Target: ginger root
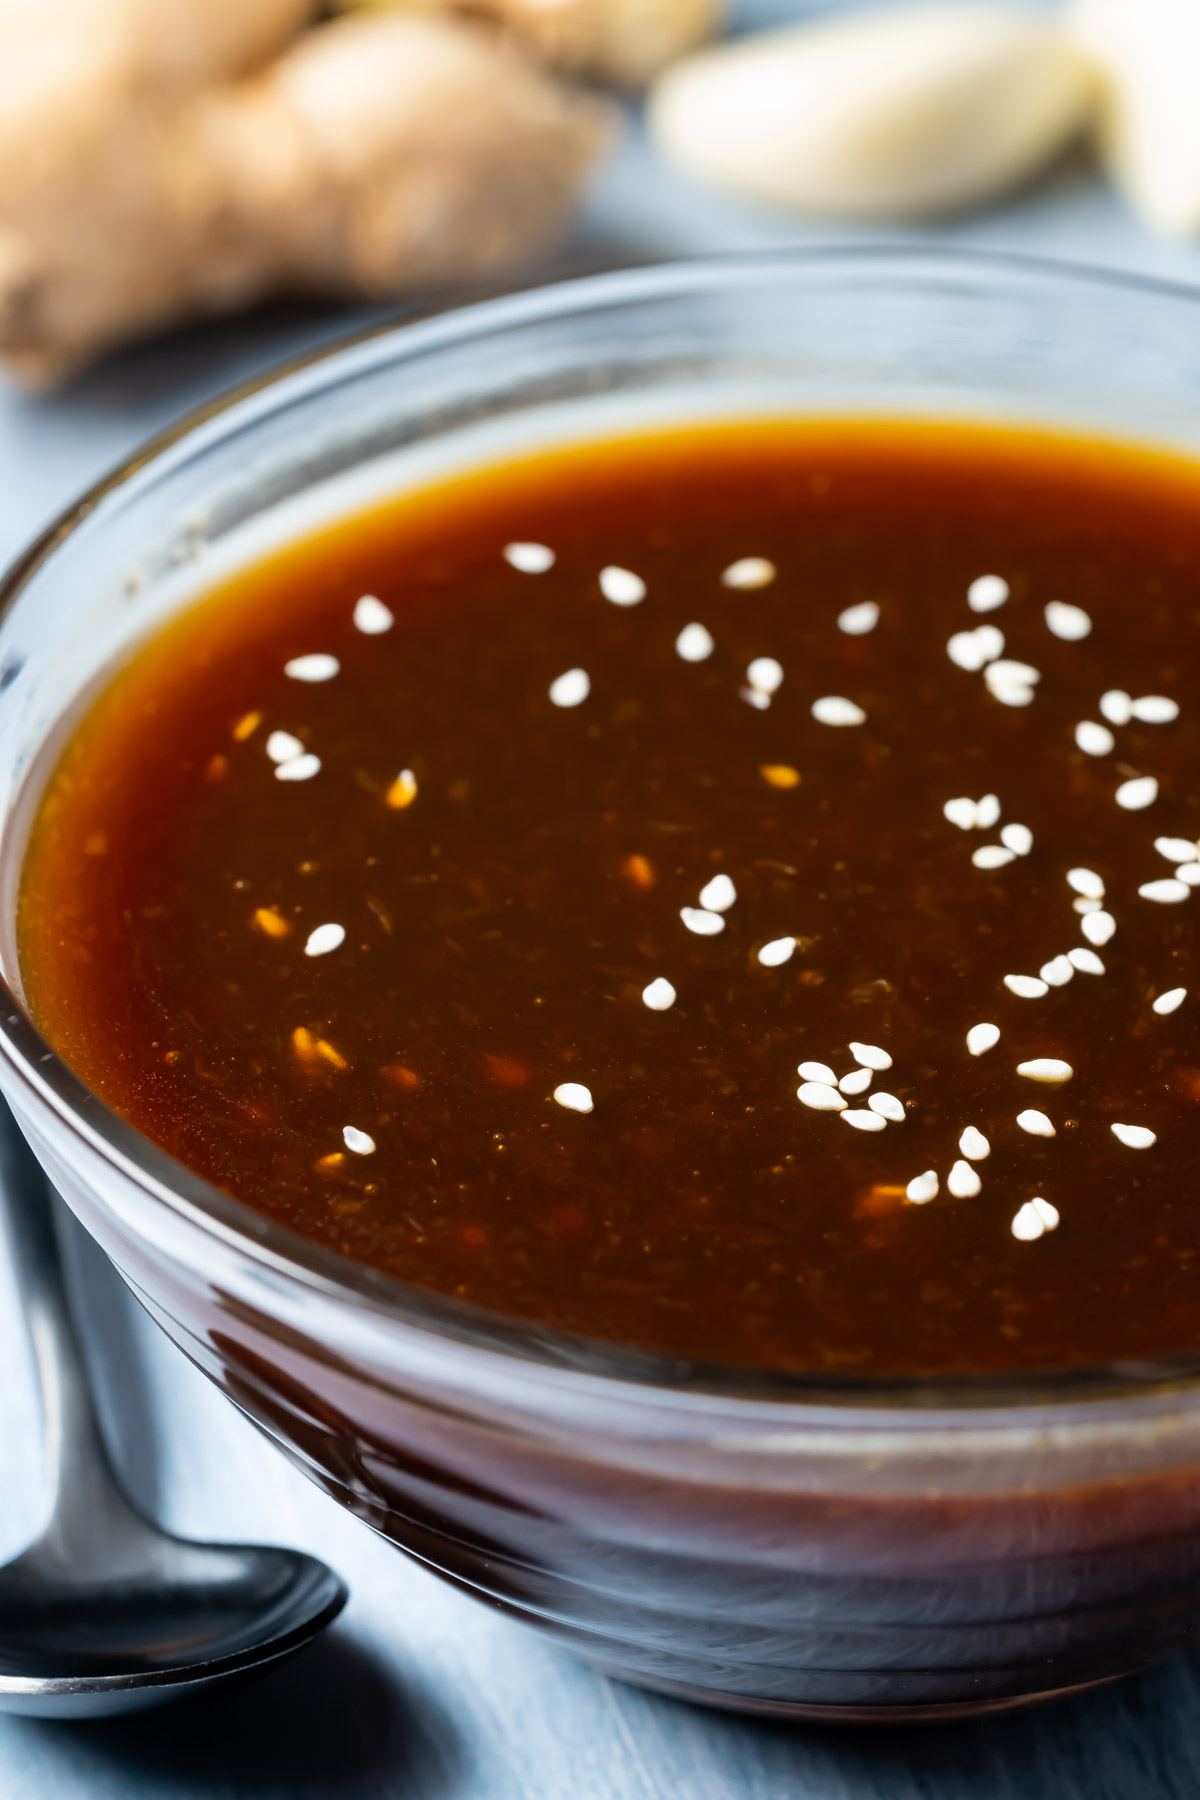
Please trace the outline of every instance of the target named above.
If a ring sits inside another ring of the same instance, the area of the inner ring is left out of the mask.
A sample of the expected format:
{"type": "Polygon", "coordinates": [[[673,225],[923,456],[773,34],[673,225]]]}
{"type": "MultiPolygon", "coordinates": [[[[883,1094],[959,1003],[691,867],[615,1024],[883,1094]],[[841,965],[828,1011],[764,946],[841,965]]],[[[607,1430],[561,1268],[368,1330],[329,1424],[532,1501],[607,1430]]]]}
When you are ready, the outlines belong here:
{"type": "Polygon", "coordinates": [[[546,60],[561,67],[626,86],[639,86],[677,57],[717,32],[725,15],[723,0],[336,0],[341,7],[407,8],[412,10],[451,11],[497,21],[515,33],[546,60]]]}
{"type": "Polygon", "coordinates": [[[17,76],[0,112],[0,134],[12,136],[17,118],[35,120],[43,96],[74,84],[111,87],[119,82],[128,94],[142,88],[181,88],[247,73],[275,55],[318,12],[318,0],[125,0],[52,0],[0,0],[0,42],[4,46],[6,70],[17,76]]]}
{"type": "MultiPolygon", "coordinates": [[[[585,171],[609,137],[607,105],[562,87],[499,36],[449,18],[399,14],[344,18],[304,33],[275,61],[238,80],[199,83],[198,71],[256,65],[309,11],[299,0],[90,0],[97,12],[192,14],[207,25],[165,63],[152,31],[111,54],[104,79],[79,82],[67,56],[53,78],[74,100],[50,129],[0,130],[0,358],[28,383],[55,381],[122,340],[200,312],[231,310],[279,290],[387,297],[490,277],[536,252],[562,223],[585,171]],[[166,65],[175,68],[176,83],[158,80],[166,65]]],[[[31,64],[55,59],[30,26],[26,34],[31,64]]],[[[66,0],[39,0],[38,17],[67,11],[66,0]]]]}

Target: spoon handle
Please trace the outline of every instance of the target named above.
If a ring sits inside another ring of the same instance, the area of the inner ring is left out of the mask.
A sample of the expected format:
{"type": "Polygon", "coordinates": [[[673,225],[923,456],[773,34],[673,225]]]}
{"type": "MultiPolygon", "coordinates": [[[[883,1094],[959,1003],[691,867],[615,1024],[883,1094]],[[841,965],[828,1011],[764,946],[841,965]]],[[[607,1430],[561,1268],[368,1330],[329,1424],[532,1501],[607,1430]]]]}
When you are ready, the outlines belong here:
{"type": "Polygon", "coordinates": [[[0,1217],[6,1225],[18,1290],[33,1351],[42,1400],[46,1486],[50,1496],[50,1516],[43,1542],[74,1558],[76,1546],[102,1539],[105,1525],[118,1526],[131,1510],[117,1483],[102,1436],[91,1385],[69,1297],[55,1208],[62,1206],[4,1102],[0,1100],[0,1217]]]}

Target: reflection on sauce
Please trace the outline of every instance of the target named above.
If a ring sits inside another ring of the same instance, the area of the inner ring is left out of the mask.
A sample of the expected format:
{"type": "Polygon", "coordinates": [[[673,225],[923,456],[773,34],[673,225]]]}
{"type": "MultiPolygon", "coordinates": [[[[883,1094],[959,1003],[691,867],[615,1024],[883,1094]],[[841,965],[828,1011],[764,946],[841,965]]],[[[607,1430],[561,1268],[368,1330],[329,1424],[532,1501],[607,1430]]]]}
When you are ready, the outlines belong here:
{"type": "Polygon", "coordinates": [[[84,718],[50,782],[28,853],[19,915],[24,976],[34,1015],[52,1043],[111,1104],[186,1163],[287,1226],[404,1279],[524,1319],[698,1361],[861,1373],[1019,1369],[1142,1355],[1200,1344],[1200,1012],[1194,946],[1200,872],[1200,473],[1152,455],[997,430],[860,422],[717,427],[565,451],[394,503],[289,550],[205,600],[139,651],[84,718]]]}

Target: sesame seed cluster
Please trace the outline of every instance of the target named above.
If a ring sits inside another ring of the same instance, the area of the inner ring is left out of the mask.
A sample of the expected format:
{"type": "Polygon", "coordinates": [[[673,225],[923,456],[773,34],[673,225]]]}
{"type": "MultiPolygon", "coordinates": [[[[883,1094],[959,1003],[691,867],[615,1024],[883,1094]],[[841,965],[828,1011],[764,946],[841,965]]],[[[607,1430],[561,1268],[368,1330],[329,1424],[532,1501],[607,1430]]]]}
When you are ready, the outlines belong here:
{"type": "Polygon", "coordinates": [[[1200,884],[1200,518],[1194,474],[1137,453],[985,429],[858,423],[717,428],[562,452],[353,520],[211,595],[137,654],[83,720],[48,785],[22,887],[23,969],[42,1029],[105,1097],[186,1162],[288,1225],[407,1280],[543,1324],[711,1362],[891,1372],[1053,1366],[1200,1343],[1200,1200],[1192,1201],[1200,1096],[1193,895],[1200,884]]]}

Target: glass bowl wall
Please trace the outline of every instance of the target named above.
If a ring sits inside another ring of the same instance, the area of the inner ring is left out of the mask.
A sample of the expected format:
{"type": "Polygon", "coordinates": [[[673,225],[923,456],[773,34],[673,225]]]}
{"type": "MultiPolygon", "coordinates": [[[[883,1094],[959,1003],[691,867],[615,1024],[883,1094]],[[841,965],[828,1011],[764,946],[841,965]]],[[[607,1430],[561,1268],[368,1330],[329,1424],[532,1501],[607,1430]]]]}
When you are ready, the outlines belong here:
{"type": "Polygon", "coordinates": [[[13,914],[22,849],[41,780],[75,706],[125,648],[220,575],[368,500],[539,445],[696,418],[863,413],[1010,420],[1200,452],[1200,298],[1180,291],[1010,259],[856,250],[621,272],[386,331],[320,357],[187,422],[87,496],[7,578],[0,632],[0,1084],[54,1181],[164,1329],[312,1477],[391,1540],[460,1586],[625,1677],[722,1705],[801,1716],[898,1718],[1002,1709],[1116,1677],[1195,1639],[1200,1623],[1200,1357],[1023,1380],[919,1383],[773,1377],[669,1363],[496,1319],[359,1267],[268,1222],[172,1161],[109,1111],[49,1050],[23,1013],[13,914]]]}

